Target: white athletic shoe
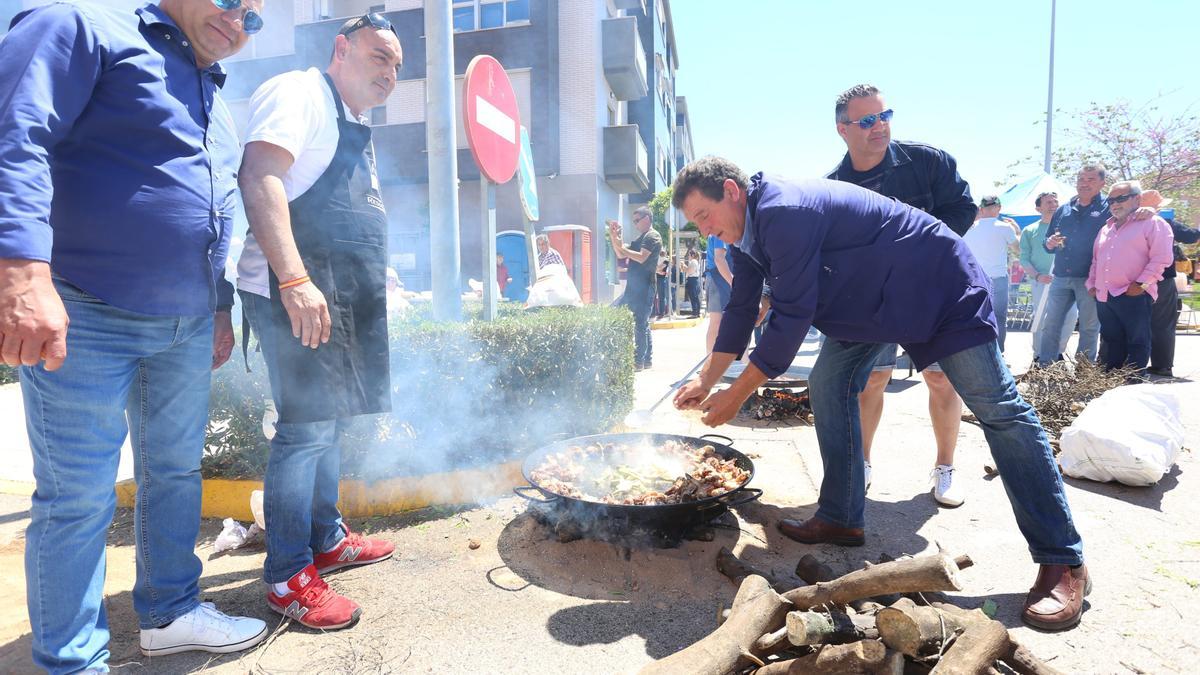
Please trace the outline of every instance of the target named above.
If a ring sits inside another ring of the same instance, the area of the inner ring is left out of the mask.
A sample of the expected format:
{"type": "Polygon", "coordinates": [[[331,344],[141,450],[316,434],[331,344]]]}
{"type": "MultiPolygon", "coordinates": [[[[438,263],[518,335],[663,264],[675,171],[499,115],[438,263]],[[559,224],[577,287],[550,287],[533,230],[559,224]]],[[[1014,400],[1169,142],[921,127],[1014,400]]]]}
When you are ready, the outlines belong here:
{"type": "Polygon", "coordinates": [[[254,618],[229,616],[215,609],[212,603],[204,602],[188,613],[179,617],[166,627],[154,629],[141,629],[140,634],[140,646],[142,653],[148,656],[158,656],[193,650],[221,653],[235,652],[254,646],[267,637],[267,626],[265,622],[254,618]]]}
{"type": "Polygon", "coordinates": [[[945,506],[956,507],[964,503],[965,497],[960,486],[954,484],[954,467],[950,465],[937,465],[931,473],[931,480],[934,484],[932,490],[933,497],[939,503],[945,506]]]}

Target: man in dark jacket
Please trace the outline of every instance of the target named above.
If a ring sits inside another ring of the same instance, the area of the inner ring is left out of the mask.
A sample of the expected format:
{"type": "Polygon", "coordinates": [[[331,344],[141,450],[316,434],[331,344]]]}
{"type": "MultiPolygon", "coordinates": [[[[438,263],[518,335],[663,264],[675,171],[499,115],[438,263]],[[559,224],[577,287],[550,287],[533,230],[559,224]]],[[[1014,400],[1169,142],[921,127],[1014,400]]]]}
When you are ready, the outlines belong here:
{"type": "MultiPolygon", "coordinates": [[[[827,178],[853,183],[927,212],[961,236],[971,228],[977,211],[968,186],[957,172],[955,159],[948,153],[928,145],[891,140],[890,125],[892,114],[879,90],[872,85],[856,85],[839,96],[834,108],[837,131],[847,145],[847,152],[840,164],[827,178]]],[[[963,504],[965,492],[954,481],[954,457],[961,418],[962,402],[936,362],[921,372],[929,392],[928,406],[935,439],[937,455],[932,473],[934,499],[944,505],[953,507],[963,504]]],[[[882,351],[860,397],[866,484],[869,489],[871,478],[871,451],[875,434],[882,416],[885,390],[898,359],[898,345],[890,344],[882,351]]]]}
{"type": "Polygon", "coordinates": [[[864,543],[864,491],[858,398],[885,343],[900,343],[921,369],[936,361],[982,425],[1021,530],[1041,571],[1022,611],[1025,622],[1047,630],[1065,629],[1078,623],[1088,582],[1080,535],[1075,530],[1050,445],[1034,409],[1022,399],[998,349],[988,279],[962,240],[933,216],[862,188],[826,180],[789,183],[759,174],[750,179],[728,160],[708,156],[683,168],[675,180],[673,203],[705,235],[714,235],[731,245],[735,281],[713,352],[697,377],[675,395],[676,407],[706,410],[703,421],[713,427],[734,418],[745,399],[767,380],[786,371],[811,325],[827,335],[810,377],[810,391],[824,471],[817,513],[807,521],[782,520],[778,526],[786,536],[804,542],[856,546],[864,543]],[[758,313],[762,284],[771,279],[773,316],[742,375],[727,389],[709,394],[734,359],[745,350],[758,313]]]}
{"type": "MultiPolygon", "coordinates": [[[[1163,278],[1158,284],[1157,299],[1152,307],[1151,322],[1151,350],[1149,374],[1172,378],[1177,324],[1181,309],[1176,282],[1177,273],[1174,264],[1167,266],[1163,272],[1163,278]]],[[[1200,240],[1200,231],[1178,223],[1164,211],[1160,215],[1171,225],[1177,252],[1179,244],[1193,244],[1200,240]]],[[[1156,190],[1148,190],[1142,194],[1141,205],[1148,208],[1165,209],[1172,200],[1163,198],[1156,190]]]]}

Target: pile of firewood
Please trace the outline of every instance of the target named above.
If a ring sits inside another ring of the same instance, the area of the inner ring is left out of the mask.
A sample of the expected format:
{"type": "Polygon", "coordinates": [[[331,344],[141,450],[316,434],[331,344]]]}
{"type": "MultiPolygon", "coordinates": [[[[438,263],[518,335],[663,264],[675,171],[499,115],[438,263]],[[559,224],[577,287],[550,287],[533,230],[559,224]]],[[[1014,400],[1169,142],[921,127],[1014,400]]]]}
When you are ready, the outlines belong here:
{"type": "Polygon", "coordinates": [[[757,420],[762,420],[797,423],[811,425],[813,421],[813,414],[807,391],[797,393],[784,389],[767,388],[751,395],[743,405],[742,412],[757,420]]]}
{"type": "Polygon", "coordinates": [[[999,665],[1021,674],[1046,675],[1058,673],[1016,642],[1005,627],[979,610],[966,610],[946,602],[926,601],[926,594],[961,589],[957,571],[973,564],[966,555],[955,559],[945,553],[887,561],[835,578],[830,569],[808,554],[802,558],[795,573],[811,585],[795,587],[736,558],[728,549],[721,549],[716,565],[740,587],[730,609],[722,615],[723,621],[713,633],[689,647],[644,668],[641,675],[723,675],[734,672],[761,675],[884,673],[923,672],[922,668],[949,675],[1002,672],[999,665]]]}
{"type": "Polygon", "coordinates": [[[1081,356],[1074,362],[1058,361],[1042,368],[1033,368],[1016,378],[1019,392],[1035,409],[1057,453],[1058,449],[1058,439],[1063,429],[1070,425],[1090,401],[1110,390],[1127,383],[1136,372],[1133,368],[1121,368],[1105,371],[1103,367],[1081,356]]]}

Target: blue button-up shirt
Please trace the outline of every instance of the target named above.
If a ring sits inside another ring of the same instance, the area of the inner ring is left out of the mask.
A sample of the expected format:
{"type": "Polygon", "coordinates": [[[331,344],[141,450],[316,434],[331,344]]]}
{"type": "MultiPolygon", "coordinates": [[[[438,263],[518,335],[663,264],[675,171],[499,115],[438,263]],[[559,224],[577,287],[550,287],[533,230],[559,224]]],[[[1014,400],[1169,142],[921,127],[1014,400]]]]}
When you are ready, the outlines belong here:
{"type": "Polygon", "coordinates": [[[232,287],[224,277],[235,199],[239,147],[234,121],[218,93],[225,74],[219,65],[199,70],[188,38],[157,5],[148,4],[133,13],[91,4],[59,3],[20,14],[0,46],[0,236],[0,258],[48,261],[54,273],[115,307],[152,315],[202,315],[232,304],[232,287]]]}
{"type": "Polygon", "coordinates": [[[989,292],[991,283],[961,238],[931,215],[855,185],[827,180],[788,182],[758,174],[750,181],[744,234],[730,249],[735,273],[731,298],[725,309],[713,351],[738,354],[745,350],[757,316],[763,281],[771,286],[773,316],[749,359],[770,378],[783,372],[791,363],[811,324],[834,340],[902,344],[920,369],[958,351],[996,340],[996,325],[989,292]]]}
{"type": "Polygon", "coordinates": [[[1111,216],[1107,200],[1103,195],[1098,195],[1086,206],[1080,205],[1076,196],[1058,209],[1052,219],[1047,238],[1057,232],[1063,234],[1066,238],[1064,245],[1056,251],[1053,274],[1057,277],[1087,279],[1093,258],[1093,246],[1098,234],[1111,216]]]}

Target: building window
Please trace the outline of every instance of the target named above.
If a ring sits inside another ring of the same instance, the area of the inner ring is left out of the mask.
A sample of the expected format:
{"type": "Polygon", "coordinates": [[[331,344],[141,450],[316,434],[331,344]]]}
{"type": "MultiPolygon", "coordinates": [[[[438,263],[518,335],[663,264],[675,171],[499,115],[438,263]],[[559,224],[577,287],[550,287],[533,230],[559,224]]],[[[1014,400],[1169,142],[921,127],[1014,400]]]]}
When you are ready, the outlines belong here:
{"type": "Polygon", "coordinates": [[[387,124],[387,110],[386,106],[376,106],[371,109],[371,126],[379,126],[387,124]]]}
{"type": "Polygon", "coordinates": [[[454,32],[472,31],[478,29],[498,28],[509,25],[527,24],[530,19],[530,0],[454,0],[453,11],[454,32]]]}

